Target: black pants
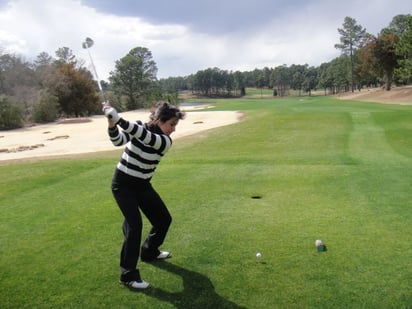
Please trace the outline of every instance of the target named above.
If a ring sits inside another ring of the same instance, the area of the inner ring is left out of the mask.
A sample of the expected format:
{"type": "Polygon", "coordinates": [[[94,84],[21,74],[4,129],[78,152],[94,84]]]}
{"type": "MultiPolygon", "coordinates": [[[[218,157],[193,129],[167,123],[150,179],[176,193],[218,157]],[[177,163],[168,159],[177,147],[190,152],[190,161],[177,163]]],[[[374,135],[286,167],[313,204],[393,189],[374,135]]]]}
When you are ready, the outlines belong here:
{"type": "Polygon", "coordinates": [[[149,234],[142,246],[141,251],[142,259],[147,260],[154,259],[160,253],[159,246],[163,244],[165,238],[172,220],[171,216],[166,206],[158,194],[153,188],[150,181],[142,180],[137,180],[123,173],[117,171],[112,182],[112,193],[124,217],[123,228],[124,240],[121,252],[120,261],[120,265],[122,272],[128,272],[137,269],[137,264],[140,254],[140,247],[142,235],[142,222],[141,211],[147,218],[152,226],[149,234]]]}

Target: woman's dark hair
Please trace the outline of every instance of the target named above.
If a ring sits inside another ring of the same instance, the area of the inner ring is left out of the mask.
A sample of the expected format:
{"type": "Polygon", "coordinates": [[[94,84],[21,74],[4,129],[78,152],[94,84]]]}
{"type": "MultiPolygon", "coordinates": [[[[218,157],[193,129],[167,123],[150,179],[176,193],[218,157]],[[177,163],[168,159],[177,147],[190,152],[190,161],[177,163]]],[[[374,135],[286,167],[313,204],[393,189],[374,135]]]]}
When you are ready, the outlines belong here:
{"type": "Polygon", "coordinates": [[[159,120],[162,122],[165,122],[173,118],[178,118],[176,119],[180,120],[185,118],[185,112],[179,111],[181,110],[177,107],[167,102],[163,101],[160,101],[155,104],[156,105],[152,108],[150,118],[150,123],[153,123],[159,120]]]}

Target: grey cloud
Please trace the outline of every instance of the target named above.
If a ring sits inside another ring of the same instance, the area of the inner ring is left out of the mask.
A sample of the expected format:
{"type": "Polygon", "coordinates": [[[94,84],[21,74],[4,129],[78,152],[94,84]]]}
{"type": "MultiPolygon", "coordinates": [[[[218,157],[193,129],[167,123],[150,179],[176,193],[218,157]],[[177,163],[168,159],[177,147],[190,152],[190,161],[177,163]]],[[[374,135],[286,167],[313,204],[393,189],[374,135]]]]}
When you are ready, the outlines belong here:
{"type": "Polygon", "coordinates": [[[207,33],[211,34],[215,33],[240,32],[246,29],[250,31],[254,29],[260,28],[271,20],[285,16],[290,11],[304,9],[311,1],[297,0],[293,1],[287,0],[246,0],[242,1],[224,0],[202,0],[198,1],[176,0],[142,1],[125,0],[121,1],[100,0],[83,0],[83,4],[94,8],[99,11],[122,16],[135,16],[140,17],[152,23],[161,24],[167,24],[174,23],[186,25],[194,31],[207,33]]]}

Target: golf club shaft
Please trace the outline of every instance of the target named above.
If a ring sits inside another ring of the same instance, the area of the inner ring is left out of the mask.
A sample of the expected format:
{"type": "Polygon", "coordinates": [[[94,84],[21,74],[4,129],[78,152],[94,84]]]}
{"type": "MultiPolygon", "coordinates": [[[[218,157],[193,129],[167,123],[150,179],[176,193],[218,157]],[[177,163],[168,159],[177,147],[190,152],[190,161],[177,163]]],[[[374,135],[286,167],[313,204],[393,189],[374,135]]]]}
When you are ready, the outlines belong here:
{"type": "Polygon", "coordinates": [[[106,102],[107,102],[106,96],[101,85],[97,72],[96,68],[93,61],[89,48],[87,48],[87,49],[91,63],[94,74],[97,81],[98,87],[103,98],[103,101],[106,102]]]}

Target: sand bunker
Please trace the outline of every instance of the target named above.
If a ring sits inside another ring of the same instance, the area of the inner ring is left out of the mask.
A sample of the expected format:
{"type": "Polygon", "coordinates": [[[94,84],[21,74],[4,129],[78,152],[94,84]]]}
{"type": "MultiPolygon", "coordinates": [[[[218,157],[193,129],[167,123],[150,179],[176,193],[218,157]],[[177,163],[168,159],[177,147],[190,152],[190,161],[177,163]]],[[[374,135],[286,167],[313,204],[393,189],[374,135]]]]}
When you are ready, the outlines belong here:
{"type": "Polygon", "coordinates": [[[338,98],[346,100],[352,100],[368,102],[372,102],[390,104],[408,105],[412,105],[412,86],[406,86],[404,87],[395,87],[388,91],[381,88],[362,89],[361,91],[349,92],[339,95],[338,94],[338,98]]]}
{"type": "MultiPolygon", "coordinates": [[[[0,161],[44,157],[73,154],[88,153],[112,150],[116,149],[111,143],[107,135],[107,119],[103,116],[95,116],[88,118],[59,120],[59,122],[8,131],[0,131],[0,161]]],[[[187,111],[186,119],[180,121],[175,132],[172,135],[173,140],[202,131],[217,127],[231,124],[239,121],[242,113],[229,111],[187,111]]],[[[149,111],[145,110],[134,111],[121,113],[122,117],[128,120],[138,120],[147,121],[149,118],[149,111]]]]}

